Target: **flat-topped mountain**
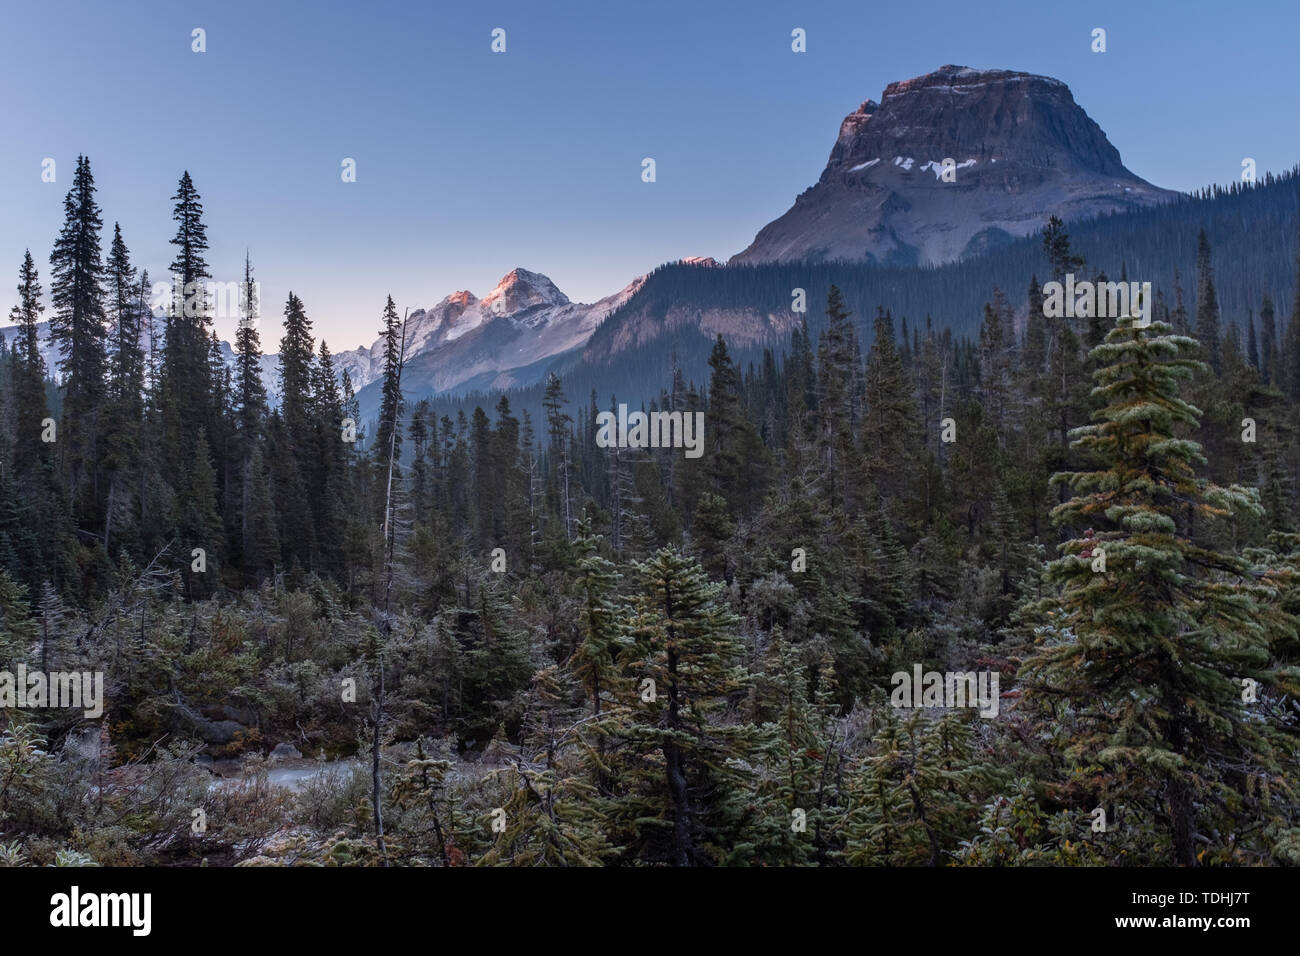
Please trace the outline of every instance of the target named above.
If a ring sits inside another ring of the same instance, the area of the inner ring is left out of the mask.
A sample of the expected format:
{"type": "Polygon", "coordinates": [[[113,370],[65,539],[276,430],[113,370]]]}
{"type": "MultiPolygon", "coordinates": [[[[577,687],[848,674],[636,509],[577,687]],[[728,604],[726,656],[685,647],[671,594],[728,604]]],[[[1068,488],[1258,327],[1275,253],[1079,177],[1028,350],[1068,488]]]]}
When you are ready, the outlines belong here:
{"type": "Polygon", "coordinates": [[[1156,187],[1130,172],[1100,127],[1076,104],[1066,84],[1048,77],[1006,70],[983,70],[947,65],[932,73],[887,85],[879,103],[869,99],[844,119],[827,164],[816,185],[802,193],[788,212],[763,228],[748,248],[732,258],[731,263],[838,259],[906,264],[929,264],[950,261],[1040,229],[1050,215],[1076,220],[1166,201],[1178,194],[1156,187]],[[951,160],[949,176],[944,177],[944,160],[951,160]]]}

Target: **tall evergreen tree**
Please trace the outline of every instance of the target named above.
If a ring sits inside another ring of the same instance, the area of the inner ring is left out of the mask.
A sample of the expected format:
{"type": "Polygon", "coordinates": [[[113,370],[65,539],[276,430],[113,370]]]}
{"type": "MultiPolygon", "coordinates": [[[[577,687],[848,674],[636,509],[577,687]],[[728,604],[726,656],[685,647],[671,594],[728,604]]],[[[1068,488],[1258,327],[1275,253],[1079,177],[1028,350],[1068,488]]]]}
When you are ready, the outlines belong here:
{"type": "Polygon", "coordinates": [[[383,344],[382,394],[375,446],[382,461],[387,462],[391,444],[395,460],[401,460],[401,434],[395,434],[402,411],[402,397],[397,370],[402,359],[403,343],[403,324],[397,314],[394,302],[390,294],[387,299],[381,319],[380,337],[383,344]]]}
{"type": "Polygon", "coordinates": [[[64,397],[60,444],[69,493],[75,516],[93,521],[95,508],[94,487],[100,462],[100,415],[106,388],[106,336],[103,294],[104,269],[100,239],[102,220],[95,196],[96,189],[88,158],[79,155],[73,183],[64,201],[65,221],[51,256],[51,295],[54,308],[50,325],[51,339],[61,352],[59,368],[63,376],[64,397]]]}
{"type": "Polygon", "coordinates": [[[1072,252],[1069,235],[1061,219],[1053,214],[1049,219],[1043,234],[1043,246],[1049,260],[1053,281],[1063,282],[1067,274],[1072,273],[1084,265],[1084,258],[1072,252]]]}
{"type": "Polygon", "coordinates": [[[1298,251],[1296,265],[1296,283],[1290,318],[1285,333],[1285,339],[1281,352],[1282,379],[1278,384],[1284,387],[1293,401],[1300,402],[1300,253],[1298,251]]]}
{"type": "Polygon", "coordinates": [[[1253,314],[1253,309],[1247,321],[1247,344],[1246,357],[1252,367],[1258,372],[1262,372],[1262,363],[1253,314]]]}
{"type": "Polygon", "coordinates": [[[15,343],[16,371],[14,386],[16,401],[16,459],[20,467],[34,465],[47,455],[48,444],[41,439],[45,420],[49,415],[45,389],[46,369],[40,348],[38,327],[44,308],[41,299],[42,289],[32,255],[27,251],[19,271],[18,302],[11,310],[10,317],[18,329],[15,343]]]}
{"type": "Polygon", "coordinates": [[[270,555],[265,543],[267,539],[266,511],[270,503],[260,499],[269,493],[262,470],[264,457],[263,438],[268,405],[266,391],[261,375],[261,345],[259,332],[260,304],[250,258],[247,253],[240,299],[241,314],[235,338],[235,370],[233,404],[234,408],[237,494],[235,538],[241,554],[250,559],[255,567],[244,569],[255,574],[264,568],[270,555]]]}
{"type": "Polygon", "coordinates": [[[551,470],[551,484],[550,495],[556,504],[555,510],[561,520],[565,541],[571,540],[573,533],[573,499],[571,487],[572,471],[569,449],[569,431],[573,418],[564,410],[567,399],[560,378],[552,372],[547,375],[542,406],[546,415],[548,439],[548,453],[551,470]]]}
{"type": "Polygon", "coordinates": [[[290,291],[284,313],[284,330],[279,350],[280,404],[278,416],[282,425],[283,446],[275,457],[275,497],[281,508],[280,528],[285,558],[307,568],[315,551],[313,504],[310,500],[307,471],[317,448],[313,404],[314,341],[311,321],[300,298],[290,291]]]}
{"type": "Polygon", "coordinates": [[[1198,283],[1197,292],[1195,335],[1206,351],[1207,362],[1216,375],[1223,370],[1222,337],[1220,326],[1220,314],[1215,287],[1210,244],[1203,228],[1198,235],[1197,264],[1198,283]]]}
{"type": "Polygon", "coordinates": [[[212,427],[211,378],[208,360],[208,338],[212,323],[211,306],[204,281],[212,277],[204,255],[208,247],[201,200],[187,170],[181,177],[174,197],[173,217],[177,231],[170,241],[177,249],[170,267],[173,284],[172,301],[167,318],[163,372],[166,402],[175,406],[168,438],[177,442],[180,448],[189,449],[199,426],[212,427]]]}
{"type": "Polygon", "coordinates": [[[1025,376],[1028,382],[1035,383],[1041,375],[1046,351],[1046,319],[1043,312],[1043,298],[1042,289],[1036,274],[1031,279],[1028,295],[1029,307],[1027,316],[1023,354],[1023,367],[1025,376]]]}
{"type": "Polygon", "coordinates": [[[752,781],[743,761],[755,758],[759,740],[756,727],[743,721],[721,719],[733,696],[743,693],[751,679],[740,663],[741,647],[735,632],[737,620],[719,599],[720,586],[709,583],[699,565],[672,549],[662,549],[637,567],[639,583],[632,647],[624,654],[626,686],[637,688],[635,702],[613,716],[610,730],[620,741],[623,791],[610,810],[618,841],[638,859],[678,866],[708,865],[742,860],[749,848],[743,838],[752,781]],[[653,700],[647,689],[646,679],[653,681],[653,700]]]}
{"type": "Polygon", "coordinates": [[[1206,520],[1237,512],[1260,513],[1257,490],[1213,487],[1195,474],[1200,447],[1180,434],[1197,426],[1198,411],[1178,397],[1178,383],[1205,367],[1190,357],[1197,344],[1158,322],[1143,330],[1124,317],[1092,355],[1100,363],[1095,394],[1106,403],[1093,423],[1077,430],[1076,446],[1098,463],[1095,470],[1058,474],[1077,494],[1052,512],[1061,525],[1101,527],[1063,545],[1064,555],[1048,567],[1048,578],[1059,590],[1047,600],[1053,636],[1025,666],[1030,698],[1043,701],[1066,727],[1065,768],[1084,810],[1126,804],[1129,818],[1158,823],[1168,842],[1167,861],[1195,866],[1204,834],[1243,834],[1247,819],[1271,819],[1280,827],[1261,839],[1294,840],[1296,807],[1273,730],[1241,706],[1240,677],[1268,682],[1271,629],[1295,625],[1267,612],[1275,597],[1267,584],[1255,583],[1244,560],[1188,537],[1185,522],[1192,514],[1206,520]]]}
{"type": "Polygon", "coordinates": [[[1260,358],[1263,381],[1267,384],[1277,384],[1277,371],[1275,367],[1275,358],[1278,347],[1275,307],[1272,298],[1266,293],[1263,297],[1260,309],[1260,358]]]}
{"type": "MultiPolygon", "coordinates": [[[[751,513],[761,497],[764,449],[757,433],[745,412],[740,377],[723,339],[720,334],[715,340],[708,360],[711,372],[704,440],[707,451],[706,468],[710,490],[727,502],[728,509],[732,514],[751,513]]],[[[680,452],[674,450],[670,454],[675,458],[680,452]]]]}
{"type": "MultiPolygon", "coordinates": [[[[865,400],[861,431],[862,467],[867,479],[876,490],[878,508],[887,498],[894,499],[906,483],[915,442],[916,427],[912,385],[895,344],[892,318],[879,311],[874,324],[874,339],[867,358],[865,378],[865,400]]],[[[999,368],[1005,373],[1009,373],[999,328],[997,346],[999,368]]]]}
{"type": "Polygon", "coordinates": [[[135,497],[139,484],[133,473],[139,464],[144,413],[144,355],[140,342],[142,320],[136,271],[132,265],[119,225],[115,223],[106,276],[112,336],[112,347],[104,461],[108,482],[104,507],[103,546],[106,553],[112,554],[114,528],[136,531],[135,497]]]}
{"type": "Polygon", "coordinates": [[[832,284],[827,299],[827,326],[820,339],[818,348],[817,443],[819,459],[828,484],[827,493],[831,502],[845,504],[855,498],[847,476],[854,456],[854,433],[858,409],[856,398],[862,380],[857,360],[858,347],[849,312],[839,288],[832,284]]]}

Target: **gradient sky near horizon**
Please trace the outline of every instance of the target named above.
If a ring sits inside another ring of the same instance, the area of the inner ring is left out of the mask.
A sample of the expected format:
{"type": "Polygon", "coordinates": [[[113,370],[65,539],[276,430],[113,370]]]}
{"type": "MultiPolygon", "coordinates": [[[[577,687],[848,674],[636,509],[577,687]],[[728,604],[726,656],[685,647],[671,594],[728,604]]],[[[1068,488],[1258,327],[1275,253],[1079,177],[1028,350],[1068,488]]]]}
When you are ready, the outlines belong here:
{"type": "MultiPolygon", "coordinates": [[[[317,2],[5,2],[0,17],[0,316],[8,316],[23,250],[30,246],[48,293],[48,260],[78,152],[91,157],[108,236],[118,220],[135,259],[157,281],[172,258],[171,198],[181,171],[189,170],[203,198],[215,279],[237,280],[247,247],[263,289],[263,347],[276,350],[284,298],[293,289],[335,352],[373,341],[386,294],[405,307],[430,306],[457,288],[483,295],[516,265],[547,274],[574,300],[594,301],[664,262],[691,255],[732,256],[819,177],[844,116],[891,83],[950,64],[1040,72],[1064,80],[1136,174],[1166,188],[1187,189],[1239,179],[1242,157],[1255,157],[1260,174],[1300,163],[1294,58],[1300,7],[1293,2],[1235,4],[1101,2],[768,2],[317,2]],[[1090,52],[1092,28],[1107,29],[1107,53],[1090,52]],[[507,30],[507,53],[489,51],[494,27],[507,30]],[[641,182],[641,159],[656,159],[657,183],[641,182]],[[343,158],[356,158],[357,183],[340,181],[343,158]],[[57,160],[57,183],[40,181],[45,156],[57,160]],[[807,30],[807,53],[789,48],[794,27],[807,30]],[[206,29],[206,53],[191,52],[193,28],[206,29]]],[[[216,323],[229,340],[235,318],[216,323]]]]}

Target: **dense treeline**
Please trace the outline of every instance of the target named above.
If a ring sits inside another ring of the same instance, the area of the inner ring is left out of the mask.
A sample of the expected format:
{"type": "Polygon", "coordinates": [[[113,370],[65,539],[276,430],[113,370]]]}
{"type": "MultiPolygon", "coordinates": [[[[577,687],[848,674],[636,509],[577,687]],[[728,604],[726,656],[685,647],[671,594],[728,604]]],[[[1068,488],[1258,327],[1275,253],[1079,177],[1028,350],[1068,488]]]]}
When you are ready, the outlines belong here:
{"type": "MultiPolygon", "coordinates": [[[[788,346],[741,370],[719,337],[699,386],[673,370],[651,408],[705,415],[705,454],[596,445],[595,417],[618,397],[571,394],[551,375],[536,416],[513,410],[510,395],[455,414],[403,398],[404,330],[391,298],[378,312],[386,354],[377,427],[351,441],[357,403],[295,294],[285,303],[278,407],[270,410],[260,378],[251,263],[233,371],[221,362],[206,301],[181,293],[145,353],[146,288],[116,227],[106,258],[91,169],[80,161],[48,278],[61,367],[44,370],[34,336],[42,309],[40,277],[30,254],[20,268],[19,339],[5,350],[0,437],[0,656],[43,669],[102,669],[109,689],[104,720],[90,723],[73,710],[4,711],[0,757],[0,854],[12,862],[76,859],[109,863],[197,859],[396,864],[1007,864],[1300,863],[1298,718],[1300,299],[1287,316],[1261,290],[1259,328],[1223,321],[1209,238],[1199,235],[1194,291],[1181,301],[1162,288],[1149,329],[1129,320],[1044,318],[1040,280],[1092,271],[1058,221],[1050,222],[1018,284],[984,304],[977,337],[896,321],[884,301],[865,340],[834,285],[820,332],[797,327],[788,346]],[[1000,675],[1000,713],[986,720],[969,708],[896,708],[891,675],[915,668],[1000,675]],[[271,786],[257,757],[278,739],[327,756],[365,759],[290,796],[271,786]],[[209,789],[195,758],[247,756],[255,769],[239,787],[209,789]]],[[[175,195],[175,275],[182,288],[207,276],[201,198],[186,174],[175,195]]]]}
{"type": "MultiPolygon", "coordinates": [[[[536,383],[511,393],[516,411],[539,412],[546,371],[559,373],[571,394],[583,397],[594,387],[604,396],[610,382],[619,382],[619,395],[634,406],[655,396],[678,363],[687,380],[706,381],[710,340],[691,324],[668,324],[665,319],[686,304],[699,311],[718,309],[749,316],[756,330],[784,326],[768,319],[791,317],[792,289],[805,289],[809,304],[824,300],[832,284],[840,289],[859,339],[870,342],[876,305],[888,306],[899,334],[903,321],[924,331],[927,321],[960,337],[978,338],[983,304],[997,287],[1007,291],[1015,311],[1018,334],[1024,336],[1027,301],[1015,293],[1043,269],[1041,234],[1013,241],[962,261],[920,268],[857,262],[770,263],[713,268],[671,262],[653,271],[637,293],[598,327],[587,348],[510,373],[519,381],[536,383]],[[623,352],[616,347],[629,320],[663,325],[657,336],[623,352]]],[[[1244,343],[1251,329],[1264,336],[1263,296],[1277,304],[1274,335],[1282,333],[1285,305],[1293,300],[1298,240],[1292,225],[1300,211],[1300,173],[1294,170],[1282,175],[1265,174],[1257,183],[1217,186],[1158,206],[1072,224],[1070,242],[1087,263],[1087,279],[1100,274],[1151,282],[1170,312],[1190,307],[1196,296],[1195,266],[1199,232],[1204,231],[1213,240],[1213,258],[1220,268],[1216,292],[1225,327],[1235,321],[1244,343]]],[[[466,409],[495,402],[480,379],[463,384],[454,398],[442,394],[432,398],[440,411],[466,409]]],[[[769,342],[729,343],[734,360],[742,369],[761,361],[765,346],[783,350],[789,335],[783,333],[769,342]]],[[[812,335],[821,334],[826,322],[814,306],[807,316],[812,335]]],[[[364,416],[374,417],[369,392],[375,385],[359,392],[364,416]]]]}

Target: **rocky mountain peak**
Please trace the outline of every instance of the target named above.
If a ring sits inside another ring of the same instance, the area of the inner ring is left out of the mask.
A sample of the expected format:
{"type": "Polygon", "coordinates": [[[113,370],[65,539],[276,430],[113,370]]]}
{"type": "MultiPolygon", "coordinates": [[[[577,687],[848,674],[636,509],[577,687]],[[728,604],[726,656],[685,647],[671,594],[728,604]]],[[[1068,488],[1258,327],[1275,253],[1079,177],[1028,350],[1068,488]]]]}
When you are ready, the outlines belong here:
{"type": "Polygon", "coordinates": [[[482,299],[480,304],[484,310],[496,315],[510,315],[539,306],[559,306],[569,304],[570,300],[547,276],[521,268],[515,268],[502,279],[495,288],[482,299]]]}
{"type": "Polygon", "coordinates": [[[1051,214],[1074,220],[1168,200],[1174,194],[1154,187],[1127,170],[1103,131],[1075,102],[1067,85],[1056,79],[1018,71],[946,65],[931,73],[887,85],[878,104],[869,98],[843,120],[828,161],[816,185],[798,197],[793,208],[766,227],[733,262],[844,259],[921,264],[949,261],[1039,229],[1051,214]]]}
{"type": "MultiPolygon", "coordinates": [[[[845,119],[820,182],[827,182],[852,173],[867,177],[889,177],[912,156],[912,166],[952,158],[958,163],[971,161],[975,167],[962,178],[992,176],[1004,184],[1029,170],[1057,169],[1066,173],[1088,172],[1108,176],[1132,177],[1098,125],[1075,103],[1067,85],[1053,78],[1008,70],[979,70],[948,64],[931,73],[908,80],[889,83],[878,106],[870,99],[845,119]],[[995,158],[1004,165],[1002,170],[990,170],[995,158]]],[[[916,171],[909,167],[900,171],[906,175],[916,171]]]]}

